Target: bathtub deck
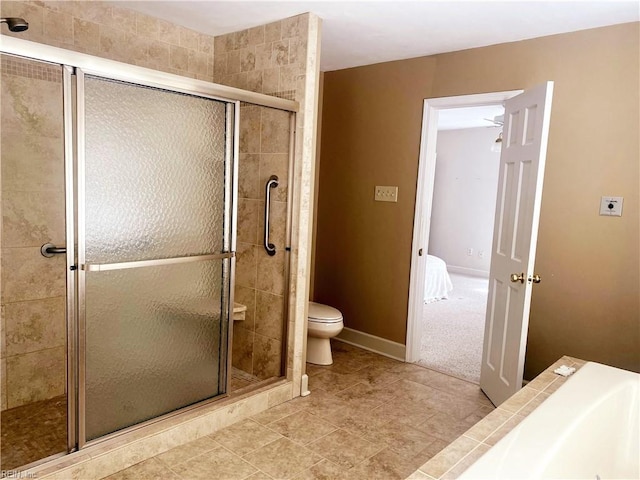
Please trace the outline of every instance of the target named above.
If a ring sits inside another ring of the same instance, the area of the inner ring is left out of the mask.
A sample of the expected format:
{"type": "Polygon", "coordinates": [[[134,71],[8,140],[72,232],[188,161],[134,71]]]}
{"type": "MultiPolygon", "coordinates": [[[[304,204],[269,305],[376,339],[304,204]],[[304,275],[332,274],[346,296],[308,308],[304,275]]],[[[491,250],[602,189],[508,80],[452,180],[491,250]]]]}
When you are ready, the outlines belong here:
{"type": "Polygon", "coordinates": [[[572,366],[579,369],[586,361],[566,356],[564,356],[539,375],[532,381],[448,446],[428,461],[408,478],[415,480],[426,480],[455,479],[517,425],[554,392],[570,377],[564,377],[554,374],[553,370],[562,365],[572,366]]]}

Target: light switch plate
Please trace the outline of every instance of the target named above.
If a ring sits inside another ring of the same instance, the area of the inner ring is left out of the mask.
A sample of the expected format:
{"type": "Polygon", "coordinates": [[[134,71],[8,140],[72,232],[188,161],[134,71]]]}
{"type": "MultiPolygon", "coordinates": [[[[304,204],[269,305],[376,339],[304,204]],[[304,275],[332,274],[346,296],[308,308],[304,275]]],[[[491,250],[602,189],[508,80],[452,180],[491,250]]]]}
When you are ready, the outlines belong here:
{"type": "Polygon", "coordinates": [[[622,216],[623,197],[603,196],[601,199],[600,211],[600,215],[609,216],[622,216]]]}
{"type": "Polygon", "coordinates": [[[393,202],[397,202],[398,186],[375,186],[375,193],[374,197],[375,201],[393,202]]]}

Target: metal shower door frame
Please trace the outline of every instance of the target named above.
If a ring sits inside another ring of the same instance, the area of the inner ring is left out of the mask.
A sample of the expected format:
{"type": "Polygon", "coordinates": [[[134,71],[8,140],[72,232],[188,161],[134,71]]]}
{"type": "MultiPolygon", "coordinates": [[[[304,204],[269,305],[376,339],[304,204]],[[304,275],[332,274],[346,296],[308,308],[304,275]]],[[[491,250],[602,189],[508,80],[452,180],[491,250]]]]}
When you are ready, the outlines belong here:
{"type": "MultiPolygon", "coordinates": [[[[237,232],[239,135],[240,103],[244,102],[285,111],[292,112],[289,186],[293,188],[294,133],[299,106],[298,102],[145,68],[0,34],[0,53],[62,65],[63,71],[63,114],[64,136],[66,250],[67,268],[66,274],[67,286],[67,386],[68,408],[68,453],[128,432],[216,401],[225,395],[218,396],[132,426],[87,442],[84,435],[84,419],[79,413],[84,410],[83,400],[80,394],[84,387],[80,381],[85,372],[81,361],[84,357],[84,331],[81,331],[80,318],[81,305],[78,299],[84,296],[79,287],[78,277],[82,274],[78,267],[78,225],[77,184],[76,179],[80,178],[78,158],[84,139],[77,135],[81,119],[79,102],[84,93],[77,80],[79,75],[88,74],[119,81],[212,99],[227,103],[227,133],[233,125],[232,141],[227,141],[225,152],[225,172],[231,187],[229,236],[229,284],[227,318],[227,325],[233,327],[232,319],[235,276],[235,257],[237,232]]],[[[287,204],[287,222],[286,229],[287,255],[290,251],[292,210],[291,201],[292,189],[290,187],[287,204]]],[[[232,328],[228,328],[226,349],[227,357],[227,373],[231,367],[232,328]]],[[[289,281],[289,259],[287,259],[285,277],[287,286],[289,281]]],[[[58,454],[35,463],[41,463],[66,454],[58,454]]],[[[285,308],[285,332],[288,321],[288,308],[285,308]]],[[[286,375],[286,355],[283,355],[283,371],[286,375]]],[[[283,352],[287,352],[286,335],[283,342],[283,352]]],[[[226,379],[228,391],[229,379],[228,374],[226,379]]]]}

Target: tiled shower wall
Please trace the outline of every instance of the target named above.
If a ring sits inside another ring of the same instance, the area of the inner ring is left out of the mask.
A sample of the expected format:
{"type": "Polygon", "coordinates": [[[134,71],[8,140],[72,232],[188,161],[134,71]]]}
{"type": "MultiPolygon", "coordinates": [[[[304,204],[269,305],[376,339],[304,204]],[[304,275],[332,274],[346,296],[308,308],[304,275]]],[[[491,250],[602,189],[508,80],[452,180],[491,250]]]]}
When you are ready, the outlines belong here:
{"type": "Polygon", "coordinates": [[[2,256],[2,326],[1,339],[2,384],[1,389],[2,410],[62,395],[65,391],[66,356],[65,311],[65,261],[63,255],[45,259],[40,253],[40,245],[50,242],[61,246],[65,243],[63,133],[61,68],[2,56],[1,116],[2,256]]]}
{"type": "Polygon", "coordinates": [[[214,37],[200,33],[172,23],[104,2],[95,1],[1,1],[0,12],[3,17],[22,17],[29,22],[29,30],[19,33],[13,33],[4,28],[2,33],[24,39],[167,72],[208,81],[213,79],[213,59],[214,37]]]}
{"type": "MultiPolygon", "coordinates": [[[[111,4],[96,1],[79,2],[1,1],[0,8],[1,15],[25,17],[30,24],[29,31],[14,34],[3,28],[3,34],[168,72],[242,88],[298,101],[301,106],[296,123],[296,139],[294,185],[291,266],[293,283],[289,305],[288,373],[294,382],[294,391],[299,391],[299,376],[304,364],[302,357],[306,320],[304,316],[307,292],[306,288],[310,210],[309,203],[314,156],[315,111],[317,99],[320,22],[316,15],[306,14],[216,38],[111,4]]],[[[238,299],[250,302],[252,295],[238,289],[238,299]]],[[[243,328],[251,331],[247,324],[243,328]]],[[[238,223],[245,223],[241,217],[238,223]]]]}
{"type": "MultiPolygon", "coordinates": [[[[244,323],[234,322],[233,365],[260,378],[276,375],[280,360],[280,348],[285,306],[282,295],[286,284],[284,264],[284,247],[288,169],[289,115],[272,109],[242,105],[239,177],[238,248],[236,287],[236,301],[248,305],[247,318],[244,323]],[[264,230],[264,188],[269,176],[274,174],[280,178],[279,186],[272,191],[272,208],[271,236],[277,247],[277,255],[269,257],[262,245],[264,230]]],[[[304,103],[307,65],[307,50],[310,16],[305,14],[264,25],[216,37],[214,44],[214,82],[304,103]]],[[[304,111],[297,114],[297,126],[304,125],[304,111]]],[[[300,134],[296,139],[299,160],[302,138],[300,134]]],[[[293,363],[290,344],[289,367],[293,363]]]]}
{"type": "Polygon", "coordinates": [[[289,154],[289,113],[253,105],[242,105],[241,111],[240,155],[239,164],[238,243],[235,301],[247,306],[246,320],[234,322],[234,331],[232,361],[234,366],[261,379],[280,376],[281,366],[284,318],[285,268],[285,244],[289,154]],[[278,176],[278,186],[271,189],[270,228],[270,242],[276,246],[276,254],[269,257],[263,245],[264,236],[265,186],[271,175],[278,176]]]}

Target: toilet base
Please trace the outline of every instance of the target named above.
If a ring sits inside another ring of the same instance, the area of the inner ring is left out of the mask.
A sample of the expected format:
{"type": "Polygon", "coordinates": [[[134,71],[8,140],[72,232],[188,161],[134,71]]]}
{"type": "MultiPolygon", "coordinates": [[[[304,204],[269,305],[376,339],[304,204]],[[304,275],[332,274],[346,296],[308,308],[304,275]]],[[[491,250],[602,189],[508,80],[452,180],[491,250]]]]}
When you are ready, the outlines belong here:
{"type": "Polygon", "coordinates": [[[307,362],[318,365],[332,365],[333,363],[330,341],[330,338],[318,338],[309,336],[307,339],[307,362]]]}

